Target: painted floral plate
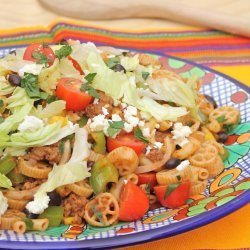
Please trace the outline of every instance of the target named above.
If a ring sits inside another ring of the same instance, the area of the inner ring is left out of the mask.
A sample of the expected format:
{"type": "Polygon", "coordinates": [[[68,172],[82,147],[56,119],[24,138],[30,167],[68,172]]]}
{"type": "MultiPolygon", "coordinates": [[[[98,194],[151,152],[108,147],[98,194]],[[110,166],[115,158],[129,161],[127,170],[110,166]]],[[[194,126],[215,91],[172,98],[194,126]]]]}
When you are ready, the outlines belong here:
{"type": "MultiPolygon", "coordinates": [[[[96,228],[89,225],[75,226],[62,226],[48,230],[40,234],[28,233],[19,235],[11,231],[0,231],[0,248],[11,249],[96,249],[112,248],[135,244],[167,237],[185,232],[207,224],[220,218],[232,212],[241,207],[250,201],[250,157],[249,153],[250,145],[250,111],[249,88],[229,77],[200,65],[195,64],[184,60],[171,57],[166,58],[159,55],[163,65],[167,68],[176,72],[184,77],[194,73],[201,78],[203,83],[202,92],[214,97],[219,106],[228,105],[237,107],[241,113],[241,124],[236,127],[231,133],[229,138],[225,146],[230,153],[229,157],[225,162],[225,169],[219,176],[209,181],[206,191],[203,193],[192,197],[188,200],[188,204],[178,209],[173,209],[159,208],[148,212],[142,220],[137,221],[130,223],[120,223],[114,226],[105,228],[96,228]]],[[[0,53],[0,57],[9,52],[10,48],[4,48],[0,53]]]]}

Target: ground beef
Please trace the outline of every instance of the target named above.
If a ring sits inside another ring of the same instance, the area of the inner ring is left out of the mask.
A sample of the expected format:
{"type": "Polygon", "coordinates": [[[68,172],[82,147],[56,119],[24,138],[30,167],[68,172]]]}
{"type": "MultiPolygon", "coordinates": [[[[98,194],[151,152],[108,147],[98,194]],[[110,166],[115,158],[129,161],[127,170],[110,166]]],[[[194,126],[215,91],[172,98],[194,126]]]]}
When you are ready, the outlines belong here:
{"type": "Polygon", "coordinates": [[[37,147],[32,148],[29,154],[28,154],[23,158],[26,160],[31,160],[38,161],[47,160],[50,164],[54,164],[54,163],[58,164],[60,162],[61,156],[58,145],[58,143],[54,144],[49,146],[37,147]]]}
{"type": "Polygon", "coordinates": [[[96,103],[89,104],[85,109],[85,111],[86,115],[90,118],[92,118],[98,115],[103,113],[102,111],[102,107],[104,107],[108,110],[109,114],[105,116],[108,118],[112,117],[111,116],[112,106],[113,102],[112,98],[106,95],[102,92],[99,92],[99,101],[96,103]]]}
{"type": "Polygon", "coordinates": [[[40,185],[47,180],[45,179],[40,179],[28,178],[25,182],[22,187],[23,190],[29,190],[36,187],[40,185]]]}
{"type": "Polygon", "coordinates": [[[79,196],[73,193],[63,201],[64,213],[64,217],[74,217],[74,221],[72,221],[76,224],[82,224],[85,210],[84,211],[87,202],[89,201],[86,199],[88,198],[79,196]]]}
{"type": "Polygon", "coordinates": [[[161,150],[154,148],[152,149],[151,149],[149,153],[146,155],[147,158],[153,162],[159,161],[163,159],[164,154],[161,150]]]}
{"type": "Polygon", "coordinates": [[[158,142],[164,143],[165,137],[166,139],[167,134],[159,131],[156,131],[155,136],[155,140],[158,142]]]}

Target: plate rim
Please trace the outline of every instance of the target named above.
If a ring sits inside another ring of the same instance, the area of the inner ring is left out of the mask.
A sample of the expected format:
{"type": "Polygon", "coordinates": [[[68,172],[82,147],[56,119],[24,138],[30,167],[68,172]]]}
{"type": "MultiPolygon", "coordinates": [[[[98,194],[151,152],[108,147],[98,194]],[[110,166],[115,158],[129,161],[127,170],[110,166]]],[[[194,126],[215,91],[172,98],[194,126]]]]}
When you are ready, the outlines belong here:
{"type": "MultiPolygon", "coordinates": [[[[200,227],[211,223],[232,213],[250,202],[250,190],[246,190],[235,198],[221,206],[215,208],[204,213],[192,217],[179,222],[142,232],[134,233],[126,235],[121,235],[108,238],[85,240],[72,240],[60,242],[28,242],[16,241],[0,240],[0,249],[27,249],[28,246],[31,249],[50,249],[97,249],[99,248],[106,249],[135,245],[144,243],[169,237],[193,230],[200,227]]],[[[249,87],[236,79],[223,73],[204,65],[185,59],[159,52],[155,51],[126,48],[120,48],[144,53],[156,55],[181,61],[216,74],[228,80],[238,86],[249,94],[249,87]]],[[[26,46],[8,46],[6,47],[1,47],[0,50],[11,48],[24,47],[26,46]]]]}

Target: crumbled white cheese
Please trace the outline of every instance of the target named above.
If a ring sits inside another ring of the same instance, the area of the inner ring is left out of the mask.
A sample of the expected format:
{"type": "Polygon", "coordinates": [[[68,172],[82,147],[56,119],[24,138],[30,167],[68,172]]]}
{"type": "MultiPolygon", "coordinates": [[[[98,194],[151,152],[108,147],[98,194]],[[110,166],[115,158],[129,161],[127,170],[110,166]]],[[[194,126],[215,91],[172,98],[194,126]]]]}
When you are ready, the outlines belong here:
{"type": "Polygon", "coordinates": [[[141,127],[145,126],[145,121],[139,121],[139,124],[138,122],[139,127],[141,127]]]}
{"type": "Polygon", "coordinates": [[[8,202],[7,198],[3,195],[1,191],[0,192],[0,216],[4,214],[6,211],[8,207],[8,202]]]}
{"type": "Polygon", "coordinates": [[[187,167],[191,164],[190,163],[189,160],[185,160],[181,162],[176,168],[178,171],[182,171],[187,167]]]}
{"type": "Polygon", "coordinates": [[[18,72],[19,76],[23,77],[24,75],[24,73],[30,73],[35,75],[39,75],[44,65],[43,64],[29,63],[30,64],[25,64],[21,69],[20,68],[18,72]]]}
{"type": "Polygon", "coordinates": [[[139,122],[139,118],[134,116],[129,116],[126,120],[126,118],[124,119],[134,127],[136,127],[137,126],[139,122]]]}
{"type": "Polygon", "coordinates": [[[160,124],[156,124],[155,127],[157,129],[161,128],[160,127],[160,124]]]}
{"type": "Polygon", "coordinates": [[[128,105],[126,103],[122,102],[121,105],[124,110],[128,105]]]}
{"type": "Polygon", "coordinates": [[[108,128],[109,124],[108,125],[108,121],[105,117],[105,115],[101,115],[103,114],[99,115],[98,115],[94,117],[89,125],[91,130],[94,131],[102,131],[108,128]]]}
{"type": "Polygon", "coordinates": [[[20,125],[19,123],[18,129],[19,131],[23,132],[30,131],[28,132],[33,132],[43,127],[44,123],[43,120],[40,119],[34,116],[25,116],[24,120],[20,125]]]}
{"type": "Polygon", "coordinates": [[[160,149],[162,148],[163,144],[164,143],[159,142],[155,142],[154,145],[155,148],[160,149]]]}
{"type": "Polygon", "coordinates": [[[123,130],[128,133],[132,132],[133,128],[134,127],[130,124],[126,122],[125,121],[123,130]]]}
{"type": "Polygon", "coordinates": [[[114,99],[113,104],[116,108],[121,102],[118,100],[114,99]]]}
{"type": "Polygon", "coordinates": [[[117,114],[112,114],[112,121],[122,121],[122,118],[117,114]]]}
{"type": "Polygon", "coordinates": [[[187,143],[190,141],[186,138],[192,133],[192,130],[187,126],[183,126],[183,124],[179,122],[174,124],[173,131],[170,132],[173,134],[173,139],[174,139],[176,144],[182,147],[187,143]]]}
{"type": "Polygon", "coordinates": [[[34,201],[29,202],[26,206],[26,209],[30,212],[35,214],[39,214],[43,213],[46,208],[48,208],[50,199],[48,195],[44,195],[40,197],[35,197],[34,201]]]}
{"type": "Polygon", "coordinates": [[[104,107],[102,107],[102,111],[105,116],[109,114],[108,110],[104,107]]]}
{"type": "Polygon", "coordinates": [[[97,98],[95,98],[93,102],[93,104],[98,104],[99,103],[99,99],[97,98]]]}
{"type": "Polygon", "coordinates": [[[137,114],[137,108],[133,106],[128,106],[124,111],[124,115],[127,116],[125,115],[132,116],[130,115],[136,116],[137,114]]]}
{"type": "Polygon", "coordinates": [[[148,128],[143,128],[142,131],[143,136],[147,138],[148,137],[150,137],[150,129],[148,128]]]}
{"type": "Polygon", "coordinates": [[[145,155],[148,155],[150,152],[152,148],[150,145],[146,147],[146,151],[145,155]]]}

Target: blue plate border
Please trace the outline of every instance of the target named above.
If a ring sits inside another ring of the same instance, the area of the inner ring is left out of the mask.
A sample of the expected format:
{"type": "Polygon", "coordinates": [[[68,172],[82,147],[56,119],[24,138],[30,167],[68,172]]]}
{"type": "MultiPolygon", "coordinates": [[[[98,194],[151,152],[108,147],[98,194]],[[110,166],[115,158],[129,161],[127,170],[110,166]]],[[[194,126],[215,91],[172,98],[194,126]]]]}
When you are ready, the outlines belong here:
{"type": "MultiPolygon", "coordinates": [[[[136,233],[103,239],[86,240],[57,242],[31,242],[9,241],[0,241],[0,249],[4,249],[8,250],[13,249],[34,249],[38,250],[61,249],[109,249],[119,247],[129,246],[142,243],[169,237],[189,231],[210,223],[221,218],[226,216],[247,204],[250,202],[250,190],[247,190],[229,202],[221,206],[201,214],[167,226],[136,233]]],[[[237,80],[229,76],[203,65],[187,60],[154,51],[134,50],[145,53],[149,53],[182,61],[214,73],[230,81],[244,90],[248,93],[250,88],[237,80]]],[[[2,47],[0,50],[3,49],[14,48],[12,47],[2,47]]]]}

